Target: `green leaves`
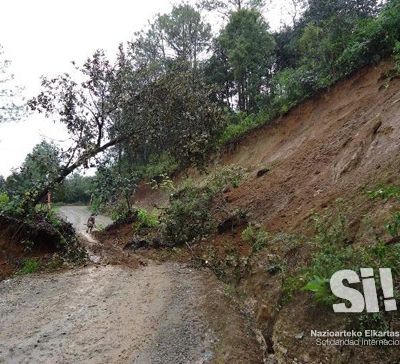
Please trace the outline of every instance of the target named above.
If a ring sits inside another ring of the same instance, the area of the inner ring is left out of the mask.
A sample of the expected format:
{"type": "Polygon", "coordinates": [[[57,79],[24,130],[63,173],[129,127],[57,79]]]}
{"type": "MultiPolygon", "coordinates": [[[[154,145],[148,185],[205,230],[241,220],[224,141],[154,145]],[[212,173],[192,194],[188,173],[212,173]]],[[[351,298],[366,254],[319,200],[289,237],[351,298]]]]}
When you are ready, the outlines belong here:
{"type": "Polygon", "coordinates": [[[218,41],[227,57],[228,67],[233,71],[237,97],[238,95],[238,108],[242,111],[256,110],[256,97],[261,91],[262,87],[266,86],[274,60],[274,55],[275,41],[268,31],[268,25],[259,12],[253,9],[242,9],[231,14],[228,23],[219,36],[218,41]]]}
{"type": "Polygon", "coordinates": [[[400,212],[395,212],[392,217],[391,222],[385,225],[385,227],[389,234],[394,238],[398,237],[400,233],[400,212]]]}
{"type": "Polygon", "coordinates": [[[333,303],[335,299],[335,297],[332,293],[329,286],[329,278],[322,278],[318,276],[314,276],[312,280],[309,281],[303,289],[303,290],[307,291],[312,292],[316,301],[323,304],[329,305],[333,303]]]}
{"type": "Polygon", "coordinates": [[[137,38],[131,45],[131,51],[134,57],[133,61],[139,65],[147,67],[154,70],[159,76],[169,68],[171,63],[178,62],[187,62],[192,68],[196,69],[201,58],[205,51],[209,48],[211,39],[211,25],[203,20],[200,13],[193,7],[185,2],[183,4],[175,5],[170,13],[160,15],[150,24],[149,28],[136,34],[137,38]]]}
{"type": "Polygon", "coordinates": [[[13,121],[19,120],[23,115],[25,111],[24,108],[24,101],[21,95],[21,88],[16,85],[13,81],[14,75],[10,73],[8,69],[11,62],[5,58],[3,48],[0,44],[0,122],[13,121]]]}

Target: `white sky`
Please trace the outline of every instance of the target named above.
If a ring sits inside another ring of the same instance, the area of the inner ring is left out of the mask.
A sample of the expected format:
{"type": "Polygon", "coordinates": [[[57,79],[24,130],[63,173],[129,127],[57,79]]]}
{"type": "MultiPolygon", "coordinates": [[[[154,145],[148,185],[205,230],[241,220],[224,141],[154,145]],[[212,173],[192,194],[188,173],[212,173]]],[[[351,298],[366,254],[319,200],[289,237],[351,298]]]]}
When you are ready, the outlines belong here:
{"type": "MultiPolygon", "coordinates": [[[[79,64],[96,49],[103,48],[110,54],[114,54],[119,43],[131,40],[134,32],[140,30],[155,14],[167,12],[172,8],[172,2],[168,0],[52,0],[1,0],[0,27],[0,43],[4,48],[6,58],[12,61],[11,71],[14,73],[16,81],[25,88],[26,97],[34,96],[40,88],[40,75],[54,75],[71,70],[71,61],[75,60],[79,64]]],[[[44,137],[56,140],[66,139],[63,127],[32,113],[23,120],[16,123],[0,124],[0,175],[8,176],[12,167],[18,167],[33,147],[44,137]]],[[[284,1],[276,0],[275,5],[270,6],[266,16],[272,28],[278,28],[281,20],[286,14],[281,5],[284,1]]]]}

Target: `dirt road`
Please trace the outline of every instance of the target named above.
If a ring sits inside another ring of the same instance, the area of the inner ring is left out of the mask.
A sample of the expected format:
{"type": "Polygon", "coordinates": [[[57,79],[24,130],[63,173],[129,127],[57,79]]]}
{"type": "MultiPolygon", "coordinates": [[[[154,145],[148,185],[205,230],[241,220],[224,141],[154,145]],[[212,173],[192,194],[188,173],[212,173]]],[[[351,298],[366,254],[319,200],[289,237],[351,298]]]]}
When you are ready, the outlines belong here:
{"type": "MultiPolygon", "coordinates": [[[[92,235],[86,232],[87,227],[86,224],[89,217],[91,213],[87,206],[74,206],[71,205],[67,206],[63,206],[59,208],[59,214],[68,221],[72,223],[77,233],[82,237],[81,241],[85,246],[88,253],[89,259],[94,263],[99,263],[103,261],[106,255],[103,249],[93,237],[92,235]]],[[[112,221],[109,217],[102,215],[96,215],[96,226],[94,231],[103,228],[112,223],[112,221]]]]}
{"type": "MultiPolygon", "coordinates": [[[[160,265],[153,264],[137,269],[130,269],[122,266],[100,265],[51,274],[40,274],[14,278],[0,282],[0,363],[175,363],[208,363],[213,357],[213,348],[217,340],[204,309],[210,298],[210,289],[204,284],[212,276],[208,272],[193,270],[176,263],[167,263],[160,265]]],[[[88,218],[84,208],[70,207],[61,209],[77,227],[82,225],[82,218],[88,218]]],[[[223,306],[223,290],[212,292],[213,304],[223,306]]]]}
{"type": "Polygon", "coordinates": [[[114,266],[92,267],[58,274],[29,276],[0,282],[0,362],[15,363],[199,363],[207,362],[212,356],[212,347],[213,335],[208,329],[201,314],[202,294],[201,276],[197,273],[174,264],[148,266],[135,270],[114,266]]]}

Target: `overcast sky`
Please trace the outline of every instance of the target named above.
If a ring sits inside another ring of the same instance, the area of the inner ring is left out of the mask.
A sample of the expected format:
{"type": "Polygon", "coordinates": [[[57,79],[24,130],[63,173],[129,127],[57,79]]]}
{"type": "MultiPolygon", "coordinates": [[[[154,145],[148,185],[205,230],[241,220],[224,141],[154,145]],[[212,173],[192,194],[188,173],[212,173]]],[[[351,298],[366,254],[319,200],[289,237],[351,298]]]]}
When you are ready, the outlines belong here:
{"type": "MultiPolygon", "coordinates": [[[[95,50],[100,48],[104,49],[110,54],[114,54],[119,43],[132,39],[133,33],[139,30],[158,13],[163,13],[171,10],[172,2],[168,0],[13,0],[1,0],[0,27],[0,43],[4,48],[6,58],[12,61],[11,69],[17,82],[25,88],[26,97],[34,96],[40,88],[40,75],[54,75],[71,70],[71,60],[81,62],[95,50]]],[[[42,138],[53,139],[57,141],[65,139],[65,133],[60,126],[35,115],[31,115],[25,119],[16,123],[0,124],[0,175],[7,176],[12,168],[20,165],[25,157],[42,138]]],[[[278,28],[282,18],[286,17],[286,10],[282,5],[282,1],[276,0],[268,9],[266,16],[272,28],[278,28]]]]}

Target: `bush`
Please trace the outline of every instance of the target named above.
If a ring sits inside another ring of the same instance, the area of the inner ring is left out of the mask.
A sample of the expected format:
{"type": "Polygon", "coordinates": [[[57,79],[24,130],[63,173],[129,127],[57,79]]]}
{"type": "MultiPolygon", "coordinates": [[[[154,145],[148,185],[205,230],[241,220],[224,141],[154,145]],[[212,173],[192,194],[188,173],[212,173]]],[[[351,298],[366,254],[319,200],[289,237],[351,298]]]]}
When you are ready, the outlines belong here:
{"type": "Polygon", "coordinates": [[[250,225],[242,232],[242,239],[246,242],[250,243],[252,247],[253,252],[257,252],[263,249],[267,246],[269,238],[268,233],[264,231],[261,227],[250,225]]]}
{"type": "Polygon", "coordinates": [[[381,185],[379,186],[373,190],[367,191],[368,196],[372,199],[375,200],[375,199],[388,200],[392,198],[400,199],[400,187],[392,185],[381,185]]]}
{"type": "Polygon", "coordinates": [[[400,73],[400,41],[397,41],[394,48],[394,52],[395,66],[398,73],[400,73]]]}
{"type": "Polygon", "coordinates": [[[113,222],[118,222],[123,221],[128,218],[132,215],[132,211],[129,211],[127,208],[126,204],[122,203],[119,203],[112,209],[111,214],[111,218],[113,222]]]}
{"type": "Polygon", "coordinates": [[[323,215],[314,214],[313,219],[315,224],[316,234],[314,240],[318,244],[324,248],[328,248],[332,246],[342,247],[349,242],[348,233],[348,223],[341,206],[339,206],[337,210],[329,212],[323,215]]]}
{"type": "Polygon", "coordinates": [[[139,223],[138,229],[139,228],[153,228],[157,226],[159,224],[157,215],[153,213],[148,212],[146,209],[138,209],[137,214],[137,219],[139,223]]]}
{"type": "Polygon", "coordinates": [[[400,232],[400,212],[397,212],[393,214],[392,219],[389,223],[385,225],[385,227],[389,234],[394,238],[398,237],[400,232]]]}
{"type": "Polygon", "coordinates": [[[21,275],[34,273],[38,271],[40,266],[40,265],[39,261],[33,258],[29,258],[31,259],[27,259],[23,260],[21,268],[17,271],[17,274],[21,275]]]}
{"type": "Polygon", "coordinates": [[[164,212],[161,218],[164,238],[168,244],[173,246],[196,241],[214,230],[215,226],[210,212],[212,208],[212,202],[216,195],[221,192],[227,187],[237,187],[244,177],[244,173],[242,169],[233,167],[234,168],[225,168],[217,173],[212,174],[201,184],[196,184],[189,180],[185,181],[180,188],[175,191],[171,196],[170,201],[170,205],[164,212]]]}
{"type": "Polygon", "coordinates": [[[173,158],[166,153],[162,153],[158,155],[152,155],[147,163],[139,167],[139,173],[144,177],[150,179],[163,175],[170,176],[178,167],[178,162],[173,158]]]}
{"type": "Polygon", "coordinates": [[[246,175],[244,171],[241,167],[222,167],[218,172],[210,174],[208,178],[207,178],[205,182],[206,186],[210,189],[210,193],[214,193],[215,194],[222,191],[227,187],[231,187],[235,188],[239,187],[240,183],[242,182],[246,175]]]}
{"type": "Polygon", "coordinates": [[[314,94],[317,82],[317,77],[313,70],[309,70],[307,66],[302,66],[295,69],[286,69],[276,74],[272,80],[273,86],[273,92],[272,107],[280,114],[284,114],[304,100],[314,94]]]}
{"type": "Polygon", "coordinates": [[[8,197],[7,193],[0,193],[0,211],[10,202],[9,195],[8,197]]]}
{"type": "Polygon", "coordinates": [[[335,301],[335,297],[332,293],[330,289],[329,283],[329,279],[325,278],[322,278],[318,276],[314,276],[312,280],[308,282],[304,289],[305,291],[309,291],[313,293],[316,301],[325,305],[331,305],[335,301]]]}
{"type": "Polygon", "coordinates": [[[209,188],[200,188],[191,184],[179,190],[172,196],[170,205],[165,212],[163,216],[164,230],[164,235],[167,243],[171,245],[179,245],[192,242],[210,232],[213,226],[209,213],[211,206],[213,195],[209,188]]]}

